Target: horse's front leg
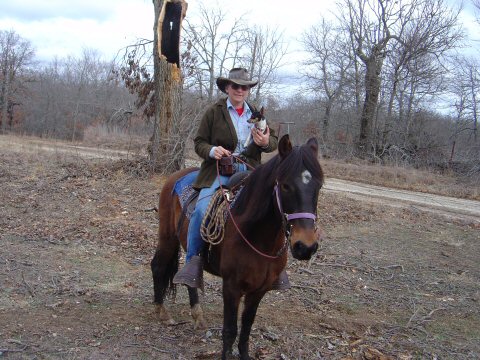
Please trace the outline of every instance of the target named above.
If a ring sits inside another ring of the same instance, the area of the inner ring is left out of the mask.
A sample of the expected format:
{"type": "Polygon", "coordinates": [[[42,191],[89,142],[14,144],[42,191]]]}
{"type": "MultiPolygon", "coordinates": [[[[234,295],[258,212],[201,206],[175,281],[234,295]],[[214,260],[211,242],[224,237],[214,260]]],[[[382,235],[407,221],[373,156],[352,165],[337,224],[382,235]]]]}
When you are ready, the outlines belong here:
{"type": "Polygon", "coordinates": [[[225,360],[230,358],[232,354],[232,348],[236,338],[237,334],[237,326],[238,310],[241,294],[237,291],[235,291],[233,286],[227,286],[224,280],[223,289],[223,300],[224,304],[222,336],[223,340],[222,360],[225,360]]]}
{"type": "Polygon", "coordinates": [[[265,294],[265,292],[260,292],[250,293],[245,296],[245,300],[244,309],[242,315],[242,320],[241,329],[238,346],[239,351],[241,360],[249,360],[249,338],[252,326],[256,316],[257,310],[261,300],[265,294]]]}
{"type": "Polygon", "coordinates": [[[189,296],[189,300],[191,309],[191,314],[194,321],[194,329],[206,329],[207,325],[203,315],[203,311],[199,303],[198,291],[196,288],[192,288],[188,286],[187,287],[189,296]]]}

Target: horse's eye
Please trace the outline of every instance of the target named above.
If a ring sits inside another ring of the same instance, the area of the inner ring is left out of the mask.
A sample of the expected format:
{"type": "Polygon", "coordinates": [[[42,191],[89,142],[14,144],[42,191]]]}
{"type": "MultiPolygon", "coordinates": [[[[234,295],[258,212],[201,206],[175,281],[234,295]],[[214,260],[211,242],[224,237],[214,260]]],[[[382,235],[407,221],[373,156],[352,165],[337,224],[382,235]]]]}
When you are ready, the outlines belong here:
{"type": "Polygon", "coordinates": [[[281,189],[283,192],[287,192],[291,191],[291,187],[287,184],[281,184],[280,187],[281,185],[281,189]]]}

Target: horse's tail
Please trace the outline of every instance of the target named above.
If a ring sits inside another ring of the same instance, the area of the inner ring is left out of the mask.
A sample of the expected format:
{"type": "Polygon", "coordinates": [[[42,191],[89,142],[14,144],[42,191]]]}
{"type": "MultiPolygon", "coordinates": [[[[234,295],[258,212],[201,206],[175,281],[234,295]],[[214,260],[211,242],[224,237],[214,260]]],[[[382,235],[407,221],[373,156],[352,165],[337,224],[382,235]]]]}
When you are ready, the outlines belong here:
{"type": "Polygon", "coordinates": [[[157,248],[154,257],[151,262],[151,267],[154,285],[154,303],[163,304],[165,296],[170,296],[174,298],[176,295],[176,284],[173,283],[173,279],[179,268],[180,246],[179,242],[176,242],[175,248],[172,255],[167,258],[161,249],[157,248]]]}
{"type": "Polygon", "coordinates": [[[172,281],[179,268],[180,246],[180,235],[177,229],[179,225],[178,221],[181,211],[177,195],[174,194],[174,188],[177,180],[183,176],[195,170],[196,169],[183,169],[169,177],[163,186],[160,193],[159,204],[159,227],[157,248],[154,257],[151,262],[151,268],[153,277],[154,289],[154,301],[158,304],[163,304],[165,296],[170,295],[175,298],[176,292],[176,286],[172,281]]]}
{"type": "Polygon", "coordinates": [[[170,295],[175,297],[176,293],[176,286],[173,282],[173,279],[178,270],[179,265],[180,247],[180,243],[176,232],[176,228],[173,202],[173,198],[171,194],[171,188],[172,186],[171,181],[164,185],[160,195],[159,208],[159,228],[157,249],[154,257],[151,262],[151,268],[153,277],[154,289],[154,301],[158,304],[163,304],[165,296],[170,295]]]}

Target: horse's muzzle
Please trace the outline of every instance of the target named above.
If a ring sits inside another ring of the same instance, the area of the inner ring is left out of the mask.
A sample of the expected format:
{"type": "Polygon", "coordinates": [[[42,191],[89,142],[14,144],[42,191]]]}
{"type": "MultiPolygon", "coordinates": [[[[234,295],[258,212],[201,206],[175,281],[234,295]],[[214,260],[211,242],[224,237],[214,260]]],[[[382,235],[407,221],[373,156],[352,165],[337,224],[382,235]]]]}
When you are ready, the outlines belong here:
{"type": "Polygon", "coordinates": [[[292,254],[295,259],[302,260],[309,260],[314,253],[318,250],[318,243],[316,242],[314,243],[310,246],[305,245],[302,241],[297,241],[293,246],[291,250],[292,254]]]}

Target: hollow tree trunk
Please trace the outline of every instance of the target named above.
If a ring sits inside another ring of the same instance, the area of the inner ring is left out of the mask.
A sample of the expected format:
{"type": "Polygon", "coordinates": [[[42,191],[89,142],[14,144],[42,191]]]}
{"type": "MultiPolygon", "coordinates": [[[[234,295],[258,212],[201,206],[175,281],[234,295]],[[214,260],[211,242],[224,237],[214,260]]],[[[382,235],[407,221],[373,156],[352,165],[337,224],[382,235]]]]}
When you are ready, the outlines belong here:
{"type": "Polygon", "coordinates": [[[165,173],[170,173],[180,169],[184,163],[184,145],[178,135],[175,125],[181,123],[182,109],[182,90],[183,80],[180,67],[180,38],[181,24],[187,9],[187,3],[183,0],[153,0],[155,13],[154,30],[154,65],[155,89],[155,118],[154,131],[150,145],[150,163],[153,169],[165,173]]]}

